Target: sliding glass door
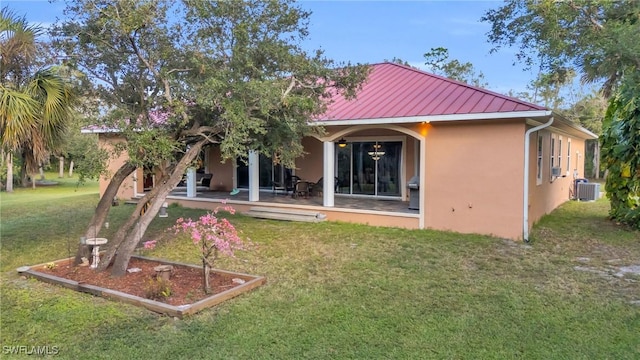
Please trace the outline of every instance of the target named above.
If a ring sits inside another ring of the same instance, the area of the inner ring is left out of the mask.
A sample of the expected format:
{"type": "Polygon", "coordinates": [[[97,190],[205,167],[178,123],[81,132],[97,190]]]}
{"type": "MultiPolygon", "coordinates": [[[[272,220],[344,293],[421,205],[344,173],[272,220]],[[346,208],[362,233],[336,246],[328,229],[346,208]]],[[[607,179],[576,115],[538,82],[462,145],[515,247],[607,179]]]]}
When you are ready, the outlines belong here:
{"type": "Polygon", "coordinates": [[[364,141],[362,142],[349,142],[346,147],[336,149],[336,174],[340,182],[339,192],[343,193],[374,196],[401,196],[401,167],[402,141],[364,141]]]}
{"type": "MultiPolygon", "coordinates": [[[[260,154],[259,157],[259,187],[265,189],[271,189],[274,182],[282,184],[284,183],[286,179],[291,177],[291,169],[285,167],[280,164],[274,164],[271,158],[260,154]]],[[[238,158],[237,163],[237,170],[238,188],[248,188],[249,185],[248,166],[238,158]]]]}

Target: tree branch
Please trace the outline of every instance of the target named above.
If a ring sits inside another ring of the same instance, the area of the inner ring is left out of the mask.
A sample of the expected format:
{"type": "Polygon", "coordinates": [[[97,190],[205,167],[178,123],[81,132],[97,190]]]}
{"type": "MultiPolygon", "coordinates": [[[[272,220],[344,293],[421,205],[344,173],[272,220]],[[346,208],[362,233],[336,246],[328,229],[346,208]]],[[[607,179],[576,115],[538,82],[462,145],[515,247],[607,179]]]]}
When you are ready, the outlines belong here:
{"type": "Polygon", "coordinates": [[[166,74],[168,75],[174,72],[185,72],[193,70],[192,68],[186,68],[182,69],[172,69],[168,71],[167,72],[166,74]]]}
{"type": "Polygon", "coordinates": [[[134,36],[129,36],[129,40],[135,53],[138,58],[154,75],[158,80],[162,82],[165,91],[164,96],[168,103],[172,104],[173,102],[170,85],[166,78],[165,78],[159,73],[157,69],[154,68],[147,58],[144,57],[136,44],[134,36]]]}
{"type": "Polygon", "coordinates": [[[291,80],[289,85],[287,88],[283,93],[281,98],[284,100],[295,86],[296,80],[294,76],[291,76],[291,80]]]}
{"type": "Polygon", "coordinates": [[[586,8],[576,5],[574,1],[570,1],[566,3],[569,7],[578,12],[583,14],[587,19],[590,22],[597,28],[599,29],[603,29],[604,27],[599,21],[589,14],[586,8]]]}

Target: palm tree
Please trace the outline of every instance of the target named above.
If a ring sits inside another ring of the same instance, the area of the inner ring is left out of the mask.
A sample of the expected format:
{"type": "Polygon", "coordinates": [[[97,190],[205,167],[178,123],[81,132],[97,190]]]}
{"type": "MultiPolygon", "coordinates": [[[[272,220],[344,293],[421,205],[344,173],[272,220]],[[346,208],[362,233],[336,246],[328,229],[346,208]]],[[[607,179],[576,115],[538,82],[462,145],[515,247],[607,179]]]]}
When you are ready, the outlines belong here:
{"type": "MultiPolygon", "coordinates": [[[[41,27],[29,25],[24,17],[18,17],[6,7],[0,10],[0,137],[2,149],[7,153],[10,167],[13,154],[22,157],[21,179],[26,186],[28,174],[35,172],[51,150],[55,150],[61,144],[72,108],[74,98],[70,85],[51,68],[37,69],[37,57],[40,47],[37,38],[43,31],[41,27]]],[[[7,191],[11,191],[13,178],[7,177],[7,191]]]]}

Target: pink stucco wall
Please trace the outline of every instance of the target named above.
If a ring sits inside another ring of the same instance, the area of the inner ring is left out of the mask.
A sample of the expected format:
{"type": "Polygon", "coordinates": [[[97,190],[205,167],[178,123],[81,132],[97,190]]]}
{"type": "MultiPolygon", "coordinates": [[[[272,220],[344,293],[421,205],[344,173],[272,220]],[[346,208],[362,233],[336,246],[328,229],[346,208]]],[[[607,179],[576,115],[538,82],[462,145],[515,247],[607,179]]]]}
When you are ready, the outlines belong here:
{"type": "Polygon", "coordinates": [[[301,178],[314,182],[323,176],[323,143],[314,137],[305,137],[302,141],[306,154],[302,157],[297,159],[295,165],[295,174],[301,178]]]}
{"type": "Polygon", "coordinates": [[[484,121],[449,124],[432,124],[426,137],[426,149],[424,165],[426,170],[426,179],[421,183],[425,188],[425,227],[467,233],[489,234],[507,238],[517,238],[521,233],[522,217],[523,155],[525,125],[523,121],[497,122],[484,121]]]}
{"type": "Polygon", "coordinates": [[[227,160],[222,163],[222,159],[219,146],[215,145],[206,147],[205,150],[208,153],[207,158],[207,171],[213,175],[211,180],[210,187],[212,190],[221,191],[230,191],[233,187],[233,179],[235,175],[235,168],[232,160],[227,160]]]}
{"type": "Polygon", "coordinates": [[[585,140],[558,133],[556,130],[544,130],[531,134],[530,145],[529,200],[529,225],[531,226],[544,215],[549,213],[557,207],[571,198],[574,182],[574,171],[578,172],[576,178],[584,178],[584,162],[585,140]],[[556,162],[557,164],[558,140],[562,140],[562,150],[560,158],[560,166],[562,170],[562,177],[551,178],[550,157],[550,144],[552,135],[555,139],[556,162]],[[538,133],[542,138],[542,175],[540,182],[537,178],[537,145],[538,133]],[[570,141],[571,149],[570,168],[567,170],[567,145],[570,141]]]}
{"type": "MultiPolygon", "coordinates": [[[[121,136],[108,134],[99,134],[99,146],[107,150],[113,156],[109,158],[107,165],[108,173],[100,178],[99,187],[100,196],[103,195],[110,181],[111,177],[129,158],[127,152],[122,152],[119,154],[115,154],[114,151],[115,144],[122,143],[125,141],[121,136]]],[[[136,171],[132,175],[128,176],[122,184],[118,192],[118,198],[123,199],[130,199],[135,195],[134,186],[134,180],[138,175],[136,171]]]]}

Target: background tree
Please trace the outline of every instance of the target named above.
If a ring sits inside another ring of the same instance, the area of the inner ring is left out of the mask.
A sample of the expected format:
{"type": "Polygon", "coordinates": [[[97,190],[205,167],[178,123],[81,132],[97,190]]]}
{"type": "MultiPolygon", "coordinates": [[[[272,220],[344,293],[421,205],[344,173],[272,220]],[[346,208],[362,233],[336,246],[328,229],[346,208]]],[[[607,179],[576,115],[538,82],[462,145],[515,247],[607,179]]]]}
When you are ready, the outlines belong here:
{"type": "MultiPolygon", "coordinates": [[[[43,31],[39,27],[29,25],[24,17],[20,17],[5,7],[0,12],[0,135],[3,151],[8,154],[7,169],[13,169],[13,155],[21,156],[21,177],[23,186],[27,185],[28,173],[34,173],[47,158],[50,151],[55,151],[63,142],[67,123],[74,101],[74,97],[71,86],[51,67],[46,67],[46,63],[42,61],[42,50],[47,47],[37,38],[43,31]]],[[[13,183],[12,175],[7,175],[7,191],[11,191],[13,183]]]]}
{"type": "Polygon", "coordinates": [[[466,83],[478,87],[485,87],[489,84],[485,81],[483,72],[477,72],[471,62],[461,63],[458,59],[449,60],[449,54],[448,49],[441,47],[436,48],[431,48],[430,52],[425,53],[424,56],[427,64],[435,74],[466,83]]]}
{"type": "MultiPolygon", "coordinates": [[[[599,90],[583,96],[567,109],[562,110],[561,113],[567,118],[587,129],[595,134],[600,136],[602,134],[603,122],[608,105],[607,101],[599,90]]],[[[599,179],[601,175],[600,162],[600,151],[599,140],[587,140],[585,144],[585,176],[599,179]]]]}
{"type": "Polygon", "coordinates": [[[75,54],[71,61],[94,81],[96,93],[105,101],[109,116],[104,119],[104,125],[117,126],[127,141],[122,150],[128,151],[129,159],[114,175],[87,230],[87,234],[97,234],[105,219],[113,197],[123,179],[137,168],[153,168],[157,175],[156,187],[141,199],[129,218],[110,242],[111,247],[101,263],[102,271],[114,260],[112,275],[123,275],[133,251],[170,192],[205,145],[216,144],[225,158],[246,157],[250,149],[269,155],[277,153],[283,163],[291,165],[294,159],[302,154],[301,137],[321,130],[307,125],[310,118],[323,112],[331,91],[342,91],[349,97],[354,96],[357,86],[367,74],[367,68],[338,65],[323,57],[320,51],[308,55],[298,45],[308,34],[308,14],[290,1],[231,1],[219,2],[188,0],[178,3],[171,1],[105,0],[81,0],[67,3],[66,14],[70,20],[57,27],[58,47],[67,54],[75,54]],[[143,206],[148,210],[141,215],[143,206]]]}
{"type": "MultiPolygon", "coordinates": [[[[75,87],[81,91],[83,95],[78,101],[70,120],[65,144],[57,150],[55,156],[67,160],[68,168],[68,177],[72,177],[75,169],[81,183],[88,179],[98,179],[103,175],[108,177],[106,165],[110,154],[104,149],[99,146],[98,135],[82,133],[82,129],[91,129],[100,122],[101,111],[104,107],[101,101],[93,92],[91,86],[87,83],[85,75],[64,65],[65,73],[69,73],[69,77],[74,80],[75,87]]],[[[64,169],[60,168],[61,176],[64,169]]],[[[60,160],[62,168],[63,160],[60,160]]]]}
{"type": "Polygon", "coordinates": [[[408,61],[401,59],[402,58],[393,57],[391,60],[387,59],[384,60],[384,62],[388,62],[397,64],[405,66],[410,67],[417,69],[416,67],[411,65],[408,61]]]}
{"type": "Polygon", "coordinates": [[[626,76],[624,81],[617,94],[612,97],[605,117],[603,133],[601,137],[603,162],[609,171],[606,186],[607,195],[611,202],[611,208],[610,215],[615,219],[640,229],[640,77],[637,72],[626,76]]]}
{"type": "Polygon", "coordinates": [[[637,41],[639,33],[638,25],[640,9],[640,1],[596,1],[586,0],[558,1],[508,0],[501,7],[487,11],[481,20],[490,23],[491,29],[488,34],[488,40],[495,45],[493,52],[505,47],[518,47],[517,60],[528,68],[540,66],[543,73],[554,74],[573,68],[580,73],[582,81],[586,83],[602,82],[603,95],[608,98],[618,83],[625,68],[640,65],[640,42],[637,41]]]}
{"type": "Polygon", "coordinates": [[[488,35],[489,39],[495,46],[494,51],[503,46],[514,46],[519,48],[517,59],[529,67],[539,65],[546,74],[558,74],[559,70],[573,67],[584,83],[602,82],[602,96],[610,99],[601,137],[603,163],[607,170],[607,193],[612,205],[611,216],[619,221],[637,226],[635,211],[638,188],[633,186],[635,169],[633,165],[638,163],[639,152],[624,148],[628,145],[638,147],[629,141],[637,138],[633,110],[638,98],[633,98],[634,81],[639,80],[640,55],[640,1],[557,1],[508,0],[503,6],[486,12],[481,20],[490,22],[492,27],[488,35]],[[627,166],[631,166],[627,177],[627,166]]]}
{"type": "MultiPolygon", "coordinates": [[[[556,74],[548,74],[542,73],[527,86],[528,91],[516,93],[510,91],[509,95],[534,103],[543,105],[570,120],[584,127],[598,136],[602,130],[602,123],[607,106],[607,101],[599,90],[586,95],[580,91],[575,91],[573,80],[576,74],[570,70],[556,74]]],[[[592,178],[599,179],[600,173],[599,140],[586,140],[585,147],[585,176],[592,178]]]]}

